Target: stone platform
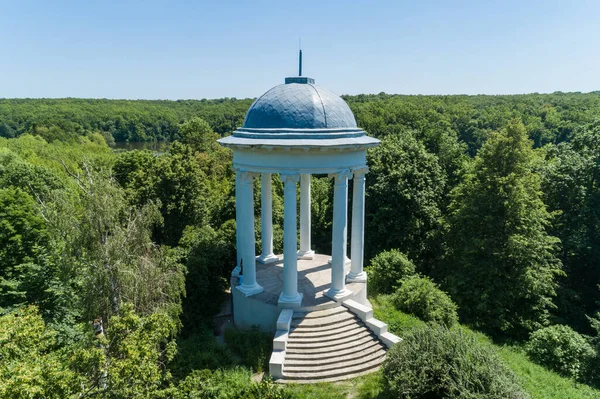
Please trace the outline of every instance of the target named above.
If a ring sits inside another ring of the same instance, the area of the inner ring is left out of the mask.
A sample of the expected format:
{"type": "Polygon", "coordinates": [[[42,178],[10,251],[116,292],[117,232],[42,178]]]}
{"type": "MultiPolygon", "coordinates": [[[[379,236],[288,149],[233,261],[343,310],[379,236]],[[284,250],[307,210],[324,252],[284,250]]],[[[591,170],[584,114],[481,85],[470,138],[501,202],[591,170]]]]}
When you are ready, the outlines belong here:
{"type": "MultiPolygon", "coordinates": [[[[283,257],[279,255],[280,261],[268,264],[256,263],[256,269],[257,283],[264,288],[264,292],[247,297],[234,287],[239,283],[237,277],[232,277],[231,282],[233,299],[235,324],[239,327],[250,327],[257,324],[263,331],[274,331],[277,318],[281,309],[278,305],[279,296],[283,288],[283,257]]],[[[331,280],[331,264],[327,263],[332,258],[328,255],[315,254],[312,260],[298,259],[298,290],[303,296],[301,307],[294,310],[298,312],[307,312],[334,308],[342,305],[342,302],[337,302],[323,295],[330,288],[331,280]]],[[[366,304],[366,283],[348,283],[345,287],[353,293],[343,300],[352,299],[360,303],[366,304]]],[[[350,262],[346,262],[345,269],[346,275],[350,268],[350,262]]]]}

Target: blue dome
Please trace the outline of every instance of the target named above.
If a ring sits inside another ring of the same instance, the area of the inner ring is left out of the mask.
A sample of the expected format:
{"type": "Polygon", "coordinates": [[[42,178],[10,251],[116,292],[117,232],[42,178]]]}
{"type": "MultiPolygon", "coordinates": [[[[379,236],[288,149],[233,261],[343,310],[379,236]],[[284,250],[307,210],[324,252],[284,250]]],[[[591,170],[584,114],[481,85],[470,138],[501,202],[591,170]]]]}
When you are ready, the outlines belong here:
{"type": "Polygon", "coordinates": [[[342,129],[347,128],[356,129],[357,125],[353,114],[346,102],[337,95],[326,89],[310,83],[287,83],[273,87],[254,102],[247,113],[242,129],[342,129]]]}

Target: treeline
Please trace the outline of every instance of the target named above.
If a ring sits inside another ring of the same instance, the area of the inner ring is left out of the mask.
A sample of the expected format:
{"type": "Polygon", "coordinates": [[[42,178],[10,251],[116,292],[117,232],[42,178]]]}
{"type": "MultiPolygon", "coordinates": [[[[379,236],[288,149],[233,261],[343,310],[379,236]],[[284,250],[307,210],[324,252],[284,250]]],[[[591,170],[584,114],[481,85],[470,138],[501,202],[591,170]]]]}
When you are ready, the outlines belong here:
{"type": "Polygon", "coordinates": [[[195,116],[201,117],[210,123],[214,131],[222,135],[241,125],[252,100],[240,100],[227,98],[214,100],[184,100],[172,101],[81,99],[68,98],[66,99],[0,99],[0,137],[13,138],[25,133],[41,136],[50,141],[57,140],[67,140],[73,136],[99,133],[103,135],[109,144],[114,141],[123,142],[127,141],[132,142],[175,140],[179,138],[179,124],[195,116]]]}
{"type": "MultiPolygon", "coordinates": [[[[360,126],[377,137],[383,137],[407,128],[419,130],[427,137],[441,130],[450,132],[459,140],[467,145],[470,155],[474,155],[487,136],[488,132],[500,129],[512,118],[520,118],[536,147],[549,143],[557,143],[567,140],[576,127],[593,121],[600,111],[600,92],[584,93],[558,93],[551,94],[455,96],[413,96],[380,94],[370,95],[344,96],[354,112],[360,126]]],[[[252,100],[229,98],[213,100],[184,100],[172,101],[84,99],[0,99],[0,137],[13,138],[25,133],[40,135],[50,141],[95,132],[102,134],[108,142],[177,140],[179,136],[179,124],[195,116],[203,118],[217,134],[224,136],[243,124],[243,120],[252,100]]]]}

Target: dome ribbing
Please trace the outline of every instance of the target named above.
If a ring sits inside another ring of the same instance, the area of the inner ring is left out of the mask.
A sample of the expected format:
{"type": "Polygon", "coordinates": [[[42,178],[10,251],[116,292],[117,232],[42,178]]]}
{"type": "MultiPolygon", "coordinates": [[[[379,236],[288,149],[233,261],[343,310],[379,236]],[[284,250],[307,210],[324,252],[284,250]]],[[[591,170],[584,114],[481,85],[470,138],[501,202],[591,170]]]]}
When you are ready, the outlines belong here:
{"type": "Polygon", "coordinates": [[[290,83],[276,86],[257,99],[250,108],[244,122],[243,129],[326,129],[357,128],[356,122],[351,110],[344,100],[329,90],[309,83],[290,83]]]}

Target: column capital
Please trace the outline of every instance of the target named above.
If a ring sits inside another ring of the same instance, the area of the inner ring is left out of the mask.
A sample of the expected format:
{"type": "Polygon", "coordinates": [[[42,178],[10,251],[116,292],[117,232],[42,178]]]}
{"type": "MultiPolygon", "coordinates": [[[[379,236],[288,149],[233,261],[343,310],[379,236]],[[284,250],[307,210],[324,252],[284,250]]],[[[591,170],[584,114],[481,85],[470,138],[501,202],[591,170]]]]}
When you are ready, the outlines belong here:
{"type": "Polygon", "coordinates": [[[280,173],[280,178],[283,183],[291,182],[294,183],[298,183],[300,179],[300,174],[294,173],[282,173],[281,175],[280,173]]]}
{"type": "Polygon", "coordinates": [[[328,177],[331,178],[335,179],[335,183],[341,183],[343,179],[344,180],[352,178],[353,174],[350,170],[351,169],[344,169],[329,174],[328,177]]]}
{"type": "Polygon", "coordinates": [[[252,183],[254,178],[260,176],[260,174],[256,172],[253,172],[241,169],[237,169],[236,172],[239,173],[242,182],[247,183],[252,183]]]}
{"type": "Polygon", "coordinates": [[[359,168],[353,169],[352,168],[352,172],[355,178],[364,178],[365,175],[369,172],[369,168],[367,166],[359,168]]]}

